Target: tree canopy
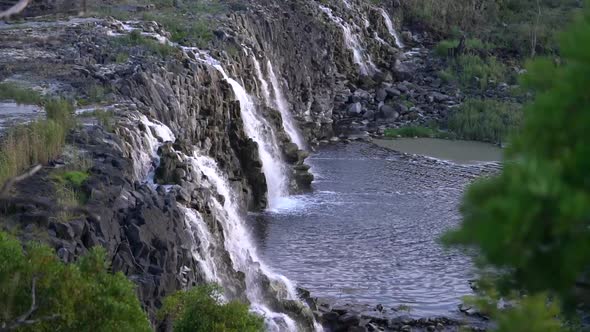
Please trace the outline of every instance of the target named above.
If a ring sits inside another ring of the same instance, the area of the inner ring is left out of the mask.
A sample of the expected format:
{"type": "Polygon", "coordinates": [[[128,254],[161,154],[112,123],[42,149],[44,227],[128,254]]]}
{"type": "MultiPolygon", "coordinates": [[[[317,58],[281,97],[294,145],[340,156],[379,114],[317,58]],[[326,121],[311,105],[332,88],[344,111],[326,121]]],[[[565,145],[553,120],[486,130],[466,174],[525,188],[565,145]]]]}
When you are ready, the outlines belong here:
{"type": "Polygon", "coordinates": [[[110,274],[107,268],[105,249],[97,248],[92,250],[75,264],[65,264],[59,260],[51,248],[37,243],[31,243],[24,247],[17,239],[0,231],[0,330],[33,331],[151,331],[150,324],[137,299],[133,284],[121,273],[110,274]]]}

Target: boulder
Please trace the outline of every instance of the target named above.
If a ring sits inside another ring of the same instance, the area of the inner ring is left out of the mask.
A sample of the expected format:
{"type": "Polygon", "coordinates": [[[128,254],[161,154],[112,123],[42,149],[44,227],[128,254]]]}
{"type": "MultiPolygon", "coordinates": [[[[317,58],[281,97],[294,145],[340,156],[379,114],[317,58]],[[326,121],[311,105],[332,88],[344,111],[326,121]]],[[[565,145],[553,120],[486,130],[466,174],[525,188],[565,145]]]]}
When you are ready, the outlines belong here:
{"type": "Polygon", "coordinates": [[[398,118],[400,114],[391,106],[386,104],[381,106],[379,113],[379,117],[383,119],[394,120],[398,118]]]}
{"type": "Polygon", "coordinates": [[[400,90],[397,89],[392,87],[388,87],[390,88],[385,88],[385,90],[388,96],[391,97],[397,97],[401,96],[401,94],[400,90]]]}
{"type": "Polygon", "coordinates": [[[386,90],[384,89],[378,89],[376,92],[375,96],[375,100],[379,102],[383,102],[387,98],[388,94],[386,90]]]}

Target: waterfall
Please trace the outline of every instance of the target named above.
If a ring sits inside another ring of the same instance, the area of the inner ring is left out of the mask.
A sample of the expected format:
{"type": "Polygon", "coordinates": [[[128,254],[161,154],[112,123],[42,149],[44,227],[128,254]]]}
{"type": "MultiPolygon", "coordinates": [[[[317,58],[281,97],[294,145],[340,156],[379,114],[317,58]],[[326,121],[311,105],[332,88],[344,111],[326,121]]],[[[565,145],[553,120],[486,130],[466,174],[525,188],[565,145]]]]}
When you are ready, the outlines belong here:
{"type": "Polygon", "coordinates": [[[196,53],[197,59],[204,61],[215,68],[231,86],[236,97],[240,103],[241,114],[246,134],[257,143],[260,157],[264,173],[267,181],[269,206],[271,208],[275,207],[281,202],[281,198],[288,196],[288,186],[289,180],[286,167],[282,159],[282,152],[279,147],[277,139],[273,129],[258,111],[251,97],[240,83],[228,75],[218,61],[203,53],[196,53]]]}
{"type": "Polygon", "coordinates": [[[366,54],[359,39],[359,36],[353,32],[353,29],[356,25],[351,26],[341,18],[335,15],[331,9],[319,4],[319,8],[335,23],[342,29],[346,47],[352,51],[354,62],[359,66],[360,74],[365,76],[374,74],[378,70],[372,61],[370,55],[366,54]]]}
{"type": "Polygon", "coordinates": [[[403,49],[405,46],[402,41],[394,26],[393,22],[388,14],[383,8],[379,8],[379,10],[384,20],[384,21],[389,33],[394,37],[395,41],[396,44],[398,48],[403,49]]]}
{"type": "Polygon", "coordinates": [[[294,143],[301,149],[305,149],[305,142],[302,137],[296,125],[292,115],[290,109],[289,105],[283,93],[283,91],[274,71],[272,64],[269,59],[267,63],[268,71],[270,79],[274,94],[275,99],[274,99],[276,107],[281,114],[284,128],[293,143],[294,143]]]}
{"type": "MultiPolygon", "coordinates": [[[[299,328],[295,320],[276,308],[282,308],[287,304],[297,303],[303,308],[296,295],[295,288],[286,277],[274,273],[262,263],[257,255],[255,247],[245,226],[245,222],[240,212],[239,201],[231,187],[230,182],[217,165],[216,161],[195,151],[191,157],[177,151],[180,158],[189,162],[196,172],[200,172],[203,176],[200,180],[195,179],[196,183],[211,189],[223,197],[223,201],[213,194],[208,204],[217,223],[210,229],[198,211],[180,204],[177,205],[183,213],[185,225],[193,240],[191,246],[192,255],[199,267],[199,272],[206,281],[216,283],[229,288],[233,286],[227,282],[233,280],[220,267],[224,266],[224,259],[219,250],[228,252],[231,262],[230,268],[244,273],[246,286],[245,294],[249,302],[252,311],[264,317],[267,331],[272,332],[296,332],[299,328]],[[221,229],[223,236],[214,236],[215,229],[221,229]]],[[[140,179],[153,184],[153,169],[158,159],[157,150],[164,142],[176,140],[173,133],[166,125],[154,120],[149,120],[145,115],[128,114],[130,121],[124,129],[124,137],[136,152],[132,157],[140,179]],[[139,130],[141,124],[148,130],[139,130]]],[[[179,273],[190,271],[185,266],[179,273]]],[[[301,322],[302,326],[312,322],[310,317],[308,322],[301,322]]],[[[316,330],[321,332],[321,327],[315,324],[316,330]]]]}
{"type": "Polygon", "coordinates": [[[214,198],[213,203],[217,218],[221,225],[223,230],[224,246],[228,252],[236,270],[244,272],[246,279],[246,294],[251,304],[251,309],[266,318],[267,330],[276,332],[289,331],[298,331],[295,321],[286,314],[275,312],[269,308],[264,295],[267,291],[262,288],[261,278],[266,276],[271,282],[271,286],[277,291],[279,300],[297,300],[293,286],[285,277],[272,273],[259,259],[249,234],[244,226],[244,222],[240,214],[239,203],[234,195],[229,182],[212,158],[195,153],[190,159],[194,168],[203,173],[212,187],[225,198],[223,203],[214,198]]]}
{"type": "Polygon", "coordinates": [[[268,106],[272,106],[271,97],[268,83],[264,78],[259,61],[257,60],[255,56],[252,56],[252,58],[256,72],[258,79],[259,80],[261,84],[261,88],[263,95],[264,99],[268,106]]]}
{"type": "Polygon", "coordinates": [[[122,126],[121,129],[128,138],[132,146],[131,151],[131,157],[134,161],[134,174],[136,179],[143,182],[153,183],[153,174],[158,163],[159,159],[157,152],[160,146],[165,142],[173,142],[175,139],[174,135],[168,127],[157,121],[152,121],[142,114],[127,114],[134,126],[141,124],[145,130],[143,131],[136,131],[122,126]]]}
{"type": "Polygon", "coordinates": [[[261,69],[261,65],[254,55],[251,56],[259,82],[260,80],[262,93],[267,105],[276,108],[281,114],[283,127],[293,143],[297,145],[299,149],[305,149],[306,144],[297,127],[291,113],[289,104],[284,96],[283,91],[275,73],[272,64],[270,60],[267,61],[268,75],[271,83],[274,96],[274,100],[271,96],[268,83],[263,74],[261,69]]]}
{"type": "Polygon", "coordinates": [[[212,243],[213,241],[212,236],[201,216],[198,211],[179,205],[179,207],[184,213],[186,227],[190,230],[193,237],[193,243],[200,243],[200,246],[193,246],[192,251],[194,259],[198,262],[202,272],[207,282],[216,282],[223,285],[219,276],[220,274],[217,269],[217,265],[212,258],[213,257],[212,250],[213,250],[212,243]]]}

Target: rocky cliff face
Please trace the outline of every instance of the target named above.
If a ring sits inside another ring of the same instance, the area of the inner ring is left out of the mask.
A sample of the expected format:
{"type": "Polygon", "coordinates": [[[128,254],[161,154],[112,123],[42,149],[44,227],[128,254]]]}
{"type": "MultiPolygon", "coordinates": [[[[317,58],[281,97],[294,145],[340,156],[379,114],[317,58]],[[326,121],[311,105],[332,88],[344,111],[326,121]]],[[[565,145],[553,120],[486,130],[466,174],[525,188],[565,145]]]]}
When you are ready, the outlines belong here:
{"type": "MultiPolygon", "coordinates": [[[[275,318],[267,321],[270,330],[314,330],[312,312],[298,300],[290,284],[274,274],[260,262],[250,241],[241,215],[247,210],[260,210],[268,205],[269,174],[264,172],[261,142],[247,133],[251,119],[245,117],[243,105],[236,100],[236,83],[245,89],[265,127],[260,129],[274,139],[281,153],[272,155],[286,170],[289,191],[294,192],[308,189],[313,178],[304,162],[307,155],[303,146],[334,137],[334,121],[362,118],[371,110],[374,119],[384,113],[382,100],[373,95],[383,86],[390,86],[395,78],[395,62],[399,47],[382,11],[367,1],[322,1],[304,0],[284,1],[256,0],[245,10],[229,14],[208,50],[178,48],[165,58],[152,55],[140,46],[113,42],[135,29],[149,38],[165,39],[166,33],[156,22],[125,23],[103,19],[72,19],[60,22],[26,23],[19,26],[2,26],[0,37],[1,80],[15,82],[74,99],[87,98],[94,87],[99,86],[109,91],[101,107],[113,111],[115,124],[110,132],[90,119],[70,136],[69,143],[92,159],[91,177],[84,186],[89,214],[64,223],[51,212],[33,204],[14,205],[4,217],[3,227],[11,229],[24,229],[23,240],[43,238],[54,246],[62,259],[72,261],[96,244],[107,247],[114,270],[123,272],[138,285],[139,296],[152,317],[166,295],[207,281],[220,282],[229,297],[249,301],[256,310],[275,318]],[[287,121],[290,116],[307,143],[297,145],[287,121]],[[122,60],[117,56],[122,48],[129,56],[122,60]],[[204,53],[220,62],[203,61],[204,53]]],[[[48,167],[41,176],[20,184],[13,194],[23,197],[34,195],[55,201],[55,189],[49,179],[54,169],[48,167]]]]}

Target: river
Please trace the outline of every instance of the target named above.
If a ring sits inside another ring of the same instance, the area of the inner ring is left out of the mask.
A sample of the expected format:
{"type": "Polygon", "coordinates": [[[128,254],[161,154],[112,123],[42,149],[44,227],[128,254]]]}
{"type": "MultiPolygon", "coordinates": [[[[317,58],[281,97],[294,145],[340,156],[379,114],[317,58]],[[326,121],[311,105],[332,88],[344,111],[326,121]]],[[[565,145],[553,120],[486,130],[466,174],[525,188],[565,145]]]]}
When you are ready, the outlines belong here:
{"type": "Polygon", "coordinates": [[[292,197],[272,211],[250,216],[260,253],[272,268],[312,292],[313,296],[327,297],[342,303],[382,304],[388,307],[408,306],[412,315],[421,316],[449,315],[456,311],[462,296],[471,294],[469,280],[474,278],[472,261],[468,252],[458,249],[445,249],[437,240],[448,229],[457,225],[460,219],[458,207],[465,186],[478,177],[496,172],[500,163],[456,164],[435,159],[402,154],[372,144],[356,143],[324,146],[308,160],[316,177],[313,193],[292,197]]]}

